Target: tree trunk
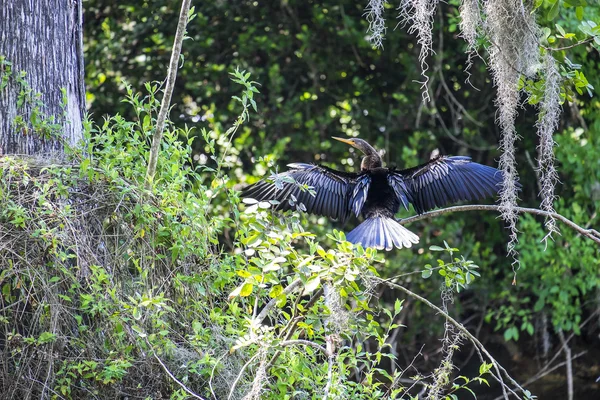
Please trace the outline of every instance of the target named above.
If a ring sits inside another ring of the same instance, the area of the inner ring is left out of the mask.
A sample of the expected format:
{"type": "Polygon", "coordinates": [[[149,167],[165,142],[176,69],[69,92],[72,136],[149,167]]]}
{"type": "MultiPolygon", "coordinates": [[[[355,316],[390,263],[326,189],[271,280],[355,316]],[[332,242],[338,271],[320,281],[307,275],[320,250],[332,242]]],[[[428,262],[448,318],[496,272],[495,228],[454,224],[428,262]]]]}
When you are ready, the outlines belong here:
{"type": "Polygon", "coordinates": [[[81,0],[3,0],[0,9],[0,154],[54,154],[63,152],[65,143],[75,147],[82,139],[82,120],[85,108],[85,95],[83,74],[82,23],[81,0]]]}

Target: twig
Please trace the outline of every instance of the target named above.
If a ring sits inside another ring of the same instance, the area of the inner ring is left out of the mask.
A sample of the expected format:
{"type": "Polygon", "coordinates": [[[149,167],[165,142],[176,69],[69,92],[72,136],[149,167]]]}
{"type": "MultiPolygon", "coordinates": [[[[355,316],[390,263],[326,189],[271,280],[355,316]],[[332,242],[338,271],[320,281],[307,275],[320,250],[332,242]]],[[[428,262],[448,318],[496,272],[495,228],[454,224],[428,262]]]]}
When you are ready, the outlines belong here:
{"type": "MultiPolygon", "coordinates": [[[[500,206],[496,205],[464,205],[449,207],[398,220],[399,223],[403,225],[449,213],[480,210],[481,211],[500,211],[500,206]]],[[[593,229],[585,229],[567,218],[557,213],[547,212],[539,209],[519,207],[515,207],[515,211],[519,213],[526,213],[554,218],[559,220],[581,234],[600,244],[600,233],[593,229]]]]}
{"type": "Polygon", "coordinates": [[[534,172],[536,176],[536,180],[538,188],[538,192],[541,192],[541,186],[539,178],[540,172],[534,163],[531,156],[529,151],[527,150],[525,151],[526,159],[527,161],[530,166],[534,172]]]}
{"type": "MultiPolygon", "coordinates": [[[[561,347],[556,353],[546,364],[538,373],[538,374],[544,372],[559,356],[563,348],[561,347]]],[[[600,309],[598,309],[592,313],[588,318],[579,325],[579,330],[580,330],[586,325],[600,313],[600,309]]],[[[569,343],[572,338],[574,337],[575,333],[573,332],[566,338],[565,343],[569,343]]]]}
{"type": "Polygon", "coordinates": [[[303,345],[307,346],[312,347],[322,352],[326,355],[328,354],[327,349],[324,347],[314,342],[309,341],[307,340],[298,339],[294,340],[287,340],[280,342],[280,345],[283,346],[303,345]]]}
{"type": "Polygon", "coordinates": [[[567,46],[556,48],[541,46],[545,49],[551,51],[558,51],[570,49],[587,43],[594,41],[595,37],[595,36],[588,38],[580,41],[574,44],[567,46]]]}
{"type": "Polygon", "coordinates": [[[466,109],[456,98],[448,86],[444,78],[442,69],[437,70],[440,77],[440,82],[445,90],[449,97],[463,115],[470,121],[474,124],[479,127],[484,127],[484,124],[474,118],[466,109]]]}
{"type": "MultiPolygon", "coordinates": [[[[492,376],[498,380],[502,389],[503,394],[498,398],[506,400],[508,399],[508,395],[506,390],[506,386],[500,379],[499,381],[497,376],[495,376],[492,372],[492,376]]],[[[482,354],[480,349],[476,346],[473,346],[478,355],[479,359],[484,363],[485,359],[482,354]]],[[[495,368],[496,372],[499,373],[497,368],[495,368]]],[[[516,397],[518,397],[517,394],[516,397]]]]}
{"type": "MultiPolygon", "coordinates": [[[[289,324],[289,327],[285,337],[284,338],[284,342],[290,340],[294,333],[296,329],[298,324],[304,317],[304,315],[300,315],[295,318],[291,321],[294,321],[289,324]]],[[[314,293],[312,297],[304,306],[305,309],[310,309],[323,294],[323,289],[321,288],[316,292],[314,293]]],[[[281,350],[277,350],[269,362],[266,368],[268,371],[272,367],[278,358],[281,354],[281,350]]]]}
{"type": "MultiPolygon", "coordinates": [[[[188,388],[173,375],[162,361],[157,355],[155,351],[153,350],[152,352],[154,357],[159,363],[162,367],[163,369],[173,381],[174,381],[184,390],[191,396],[197,399],[201,400],[205,400],[205,399],[195,393],[188,388]]],[[[152,348],[151,344],[146,339],[146,341],[151,349],[152,348]]]]}
{"type": "MultiPolygon", "coordinates": [[[[63,400],[66,400],[66,398],[61,396],[59,393],[52,389],[52,388],[49,387],[46,389],[53,393],[56,398],[59,398],[63,400]]],[[[40,381],[30,377],[31,378],[27,378],[30,380],[41,385],[44,385],[44,383],[40,381]]]]}
{"type": "Polygon", "coordinates": [[[227,352],[222,355],[217,360],[214,364],[212,369],[211,372],[209,380],[209,388],[214,399],[214,400],[218,400],[218,399],[214,391],[212,384],[213,377],[215,376],[215,372],[217,365],[219,365],[221,361],[228,353],[227,352]]]}
{"type": "MultiPolygon", "coordinates": [[[[566,365],[566,361],[564,361],[560,363],[547,370],[544,370],[540,371],[535,375],[524,383],[523,386],[526,386],[538,380],[559,368],[560,368],[566,365]]],[[[575,355],[570,360],[574,360],[588,353],[587,349],[575,355]]],[[[501,400],[503,396],[499,396],[492,400],[501,400]]]]}
{"type": "Polygon", "coordinates": [[[303,345],[307,346],[312,347],[320,351],[328,357],[328,376],[327,383],[325,387],[324,392],[323,399],[327,399],[331,388],[332,383],[333,371],[333,362],[335,359],[335,352],[332,345],[330,345],[330,341],[328,338],[328,344],[327,348],[324,347],[314,342],[306,340],[296,339],[298,340],[288,340],[280,342],[280,345],[284,346],[299,345],[303,345]]]}
{"type": "Polygon", "coordinates": [[[331,335],[326,337],[327,343],[327,348],[326,353],[328,357],[328,364],[327,383],[324,389],[323,399],[327,400],[332,386],[333,374],[333,365],[335,358],[335,344],[333,343],[333,339],[331,335]]]}
{"type": "Polygon", "coordinates": [[[174,88],[179,60],[190,8],[191,0],[183,0],[172,51],[163,98],[162,99],[154,134],[153,135],[145,181],[145,185],[146,191],[150,189],[156,172],[156,168],[162,135],[174,88]]]}
{"type": "MultiPolygon", "coordinates": [[[[522,392],[524,392],[524,390],[508,373],[505,368],[500,365],[487,350],[479,340],[474,336],[461,324],[454,319],[440,308],[425,298],[398,284],[383,280],[379,278],[374,278],[381,283],[395,289],[401,290],[408,295],[422,302],[443,316],[449,322],[459,329],[465,336],[485,354],[492,363],[498,375],[499,382],[504,389],[506,385],[502,382],[502,374],[509,380],[512,385],[522,392]]],[[[516,395],[512,389],[508,388],[512,393],[516,395]]],[[[508,397],[505,393],[506,400],[508,397]]]]}
{"type": "MultiPolygon", "coordinates": [[[[563,347],[558,351],[556,353],[538,373],[526,381],[523,385],[524,386],[528,385],[532,383],[545,376],[551,372],[565,365],[566,365],[566,361],[558,364],[549,369],[548,369],[551,364],[557,359],[561,352],[564,347],[563,347]]],[[[592,320],[600,312],[600,308],[593,313],[583,322],[579,326],[580,330],[592,320]]],[[[578,358],[587,353],[587,351],[584,351],[577,354],[570,359],[572,360],[578,358]]],[[[566,339],[564,343],[567,343],[573,338],[575,334],[571,333],[566,339]]],[[[497,397],[495,400],[501,399],[501,397],[497,397]]]]}
{"type": "MultiPolygon", "coordinates": [[[[253,323],[254,325],[258,325],[262,323],[262,322],[270,311],[276,305],[278,300],[275,298],[265,305],[265,306],[254,320],[253,323]]],[[[303,282],[298,278],[291,283],[284,289],[282,293],[286,295],[293,291],[293,290],[303,282]]]]}
{"type": "Polygon", "coordinates": [[[409,364],[402,371],[398,376],[398,377],[393,380],[391,385],[387,389],[385,397],[389,397],[392,391],[398,387],[397,383],[406,383],[412,385],[405,389],[405,392],[409,392],[417,385],[422,385],[425,391],[429,386],[427,383],[421,380],[415,380],[411,379],[401,378],[410,368],[413,368],[413,366],[418,357],[423,356],[422,352],[425,345],[424,343],[420,349],[418,353],[414,356],[409,364]]]}
{"type": "Polygon", "coordinates": [[[558,334],[565,353],[566,372],[568,392],[568,400],[573,400],[573,374],[572,365],[571,350],[566,341],[563,332],[559,329],[558,334]]]}
{"type": "Polygon", "coordinates": [[[255,359],[261,354],[260,351],[259,351],[247,361],[241,369],[233,383],[231,387],[230,392],[227,400],[231,400],[232,397],[235,389],[239,381],[242,377],[244,372],[251,362],[255,359]]]}

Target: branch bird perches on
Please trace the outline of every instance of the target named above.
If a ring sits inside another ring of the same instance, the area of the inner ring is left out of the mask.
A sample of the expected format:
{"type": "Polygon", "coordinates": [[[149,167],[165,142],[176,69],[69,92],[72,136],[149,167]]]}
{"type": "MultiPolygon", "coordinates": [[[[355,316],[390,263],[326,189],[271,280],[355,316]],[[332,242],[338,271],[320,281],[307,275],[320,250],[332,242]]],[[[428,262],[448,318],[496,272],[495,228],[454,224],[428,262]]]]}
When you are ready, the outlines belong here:
{"type": "Polygon", "coordinates": [[[410,202],[419,214],[455,202],[481,199],[498,193],[499,185],[502,181],[502,173],[495,168],[472,162],[468,156],[438,156],[419,166],[402,170],[383,167],[383,161],[377,150],[364,140],[356,138],[333,138],[356,148],[364,154],[360,173],[353,173],[338,171],[325,166],[301,163],[289,164],[290,170],[273,176],[273,181],[263,180],[244,189],[241,196],[261,201],[277,200],[274,209],[283,211],[297,208],[310,213],[344,221],[352,214],[363,217],[364,221],[346,235],[348,241],[368,247],[389,250],[393,248],[410,247],[419,241],[418,236],[402,226],[394,218],[401,205],[408,210],[410,202]],[[311,190],[302,187],[307,185],[311,190]]]}

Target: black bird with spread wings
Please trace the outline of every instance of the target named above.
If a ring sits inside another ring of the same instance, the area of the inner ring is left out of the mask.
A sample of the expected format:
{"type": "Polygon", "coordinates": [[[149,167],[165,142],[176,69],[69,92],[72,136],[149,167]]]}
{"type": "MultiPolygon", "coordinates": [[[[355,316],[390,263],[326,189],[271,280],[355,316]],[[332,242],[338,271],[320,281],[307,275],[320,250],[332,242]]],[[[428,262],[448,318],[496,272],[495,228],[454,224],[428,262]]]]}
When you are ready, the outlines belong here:
{"type": "Polygon", "coordinates": [[[276,183],[263,180],[243,190],[242,196],[262,201],[278,200],[274,208],[278,210],[294,209],[298,205],[307,212],[344,221],[352,214],[364,216],[363,222],[345,236],[348,241],[368,247],[389,250],[393,248],[409,247],[419,241],[418,236],[402,226],[394,218],[401,205],[408,210],[409,203],[413,205],[416,211],[420,214],[437,207],[460,201],[476,200],[495,195],[499,189],[503,174],[495,168],[471,162],[470,157],[458,156],[438,156],[419,166],[403,170],[384,168],[381,157],[375,149],[364,140],[356,138],[333,138],[359,149],[364,155],[359,173],[342,172],[324,166],[301,163],[288,164],[289,170],[275,176],[276,183]],[[305,190],[300,186],[310,186],[312,190],[305,190]]]}

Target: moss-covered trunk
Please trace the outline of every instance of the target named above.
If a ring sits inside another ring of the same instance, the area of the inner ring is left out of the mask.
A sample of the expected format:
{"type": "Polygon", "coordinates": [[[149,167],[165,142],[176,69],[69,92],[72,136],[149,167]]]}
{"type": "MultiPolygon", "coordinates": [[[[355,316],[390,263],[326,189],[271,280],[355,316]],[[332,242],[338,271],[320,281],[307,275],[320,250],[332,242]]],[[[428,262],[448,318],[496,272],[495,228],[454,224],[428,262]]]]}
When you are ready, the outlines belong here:
{"type": "Polygon", "coordinates": [[[82,139],[82,121],[85,104],[85,95],[83,75],[82,30],[82,15],[81,0],[39,0],[34,2],[23,0],[13,0],[1,3],[0,11],[0,154],[33,154],[62,152],[65,143],[73,145],[82,139]]]}

